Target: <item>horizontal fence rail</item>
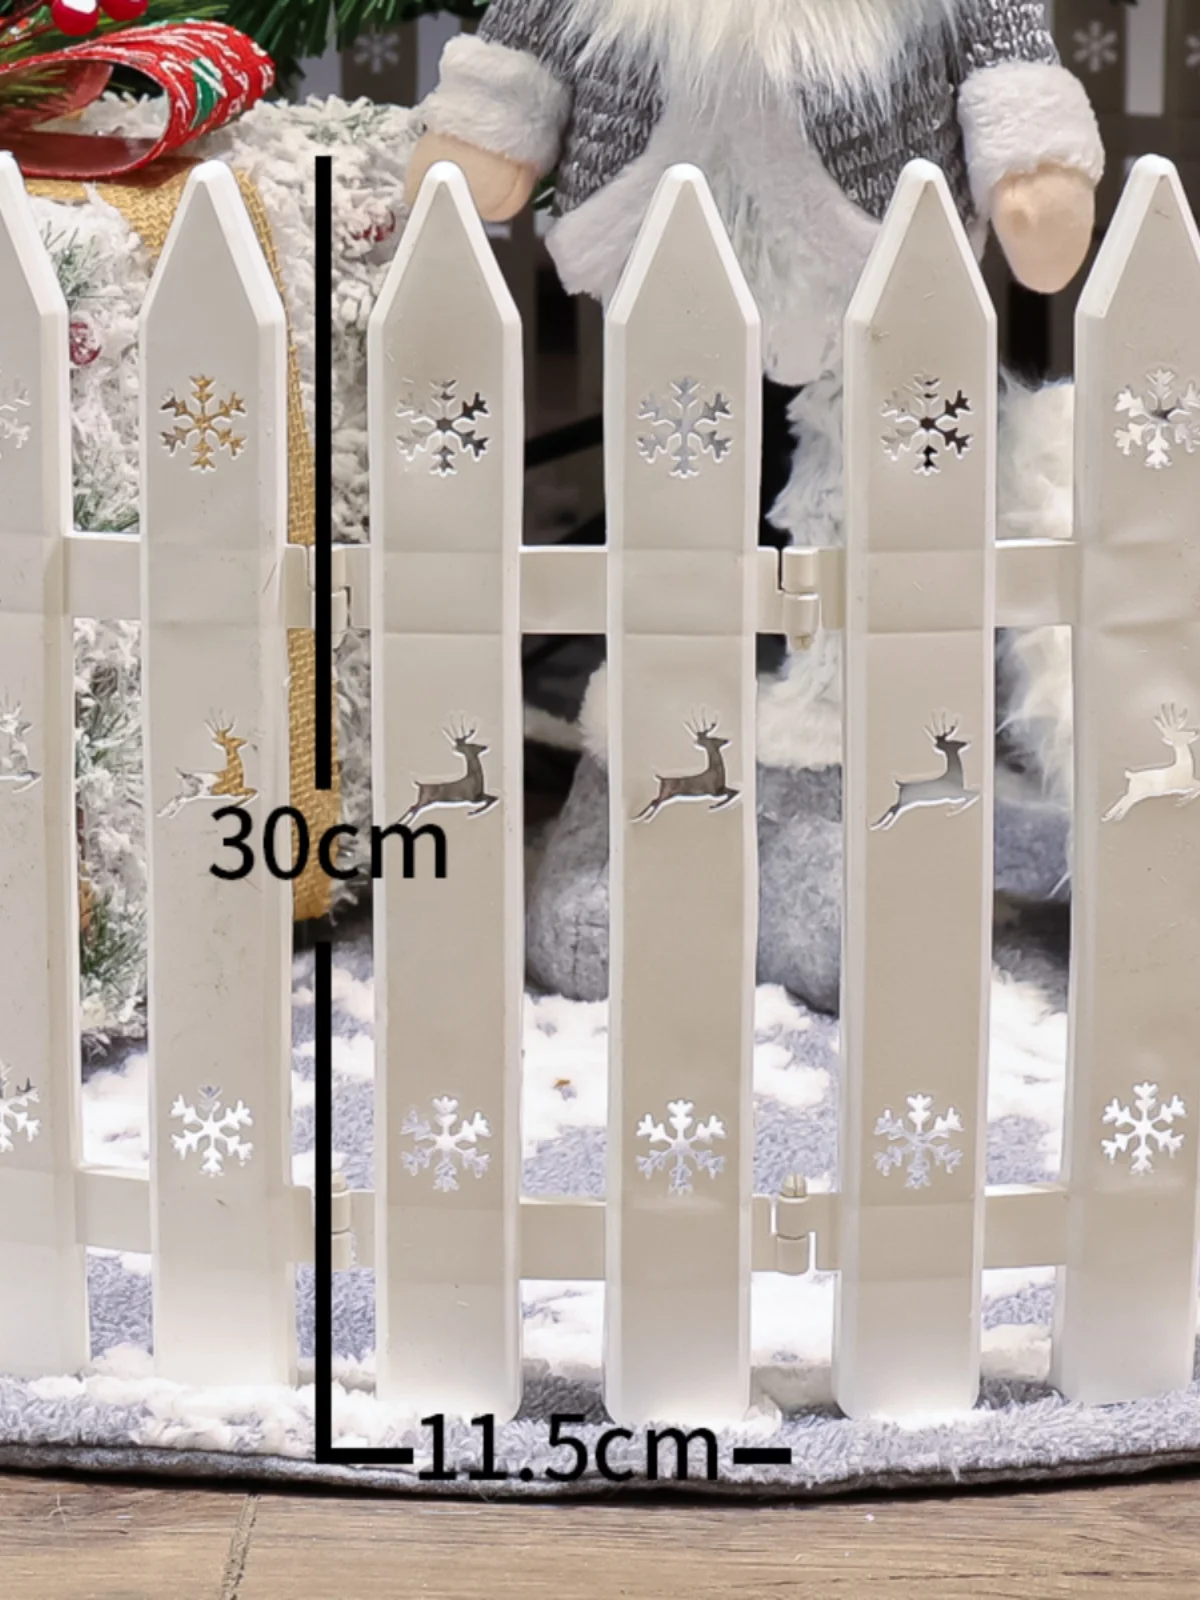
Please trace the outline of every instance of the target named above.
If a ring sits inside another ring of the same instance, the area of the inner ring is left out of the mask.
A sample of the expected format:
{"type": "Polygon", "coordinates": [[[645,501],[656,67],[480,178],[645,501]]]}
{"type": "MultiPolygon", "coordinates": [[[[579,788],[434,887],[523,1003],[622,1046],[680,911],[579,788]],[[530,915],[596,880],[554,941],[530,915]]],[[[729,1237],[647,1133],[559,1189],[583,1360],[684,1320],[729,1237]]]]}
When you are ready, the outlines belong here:
{"type": "MultiPolygon", "coordinates": [[[[677,168],[664,181],[609,319],[605,428],[611,543],[601,550],[521,548],[522,357],[519,322],[455,169],[430,175],[370,327],[373,544],[334,552],[335,625],[371,632],[377,820],[435,818],[454,831],[458,874],[439,883],[386,879],[377,906],[377,1183],[335,1199],[336,1260],[375,1269],[381,1395],[511,1414],[519,1402],[521,1278],[605,1281],[607,1403],[619,1420],[737,1418],[749,1397],[749,1274],[837,1271],[836,1392],[848,1413],[902,1418],[971,1406],[978,1390],[980,1273],[990,1268],[1057,1266],[1055,1379],[1072,1398],[1124,1400],[1190,1382],[1195,1334],[1199,1097],[1195,971],[1200,950],[1194,717],[1199,713],[1200,245],[1173,167],[1139,162],[1080,304],[1075,538],[995,543],[995,321],[940,173],[918,164],[905,174],[852,307],[847,336],[847,549],[756,549],[758,320],[700,174],[677,168]],[[608,1201],[521,1199],[518,1113],[522,971],[520,636],[533,631],[609,635],[613,918],[608,1201]],[[836,630],[846,651],[846,930],[842,1187],[832,1194],[753,1194],[754,633],[784,634],[800,650],[836,630]],[[984,1184],[990,894],[991,658],[994,627],[1072,626],[1077,690],[1074,921],[1066,1162],[1062,1182],[1000,1189],[984,1184]]],[[[313,1258],[311,1191],[290,1181],[287,895],[274,881],[223,885],[208,875],[207,822],[221,801],[266,809],[286,797],[286,630],[312,624],[309,553],[285,544],[284,315],[228,171],[212,163],[195,172],[142,320],[144,513],[137,537],[71,533],[65,308],[12,161],[0,162],[0,257],[6,350],[0,384],[0,1370],[30,1375],[76,1369],[88,1354],[85,1247],[151,1254],[159,1372],[192,1382],[294,1379],[292,1267],[313,1258]],[[70,622],[75,616],[142,621],[150,848],[152,1149],[149,1174],[84,1167],[79,1148],[70,622]]]]}

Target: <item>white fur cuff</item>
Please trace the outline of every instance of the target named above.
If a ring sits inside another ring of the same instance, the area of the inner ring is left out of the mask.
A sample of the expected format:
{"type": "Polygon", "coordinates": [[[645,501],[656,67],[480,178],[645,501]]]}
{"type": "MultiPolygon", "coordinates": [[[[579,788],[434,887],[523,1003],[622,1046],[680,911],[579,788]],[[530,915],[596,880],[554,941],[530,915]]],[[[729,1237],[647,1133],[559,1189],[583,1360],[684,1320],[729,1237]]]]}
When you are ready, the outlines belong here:
{"type": "Polygon", "coordinates": [[[1045,163],[1077,168],[1097,183],[1104,172],[1104,154],[1096,118],[1082,83],[1064,67],[1051,63],[1007,62],[979,70],[968,77],[959,92],[958,113],[963,132],[973,201],[980,216],[989,216],[994,186],[1007,175],[1032,172],[1045,163]]]}
{"type": "Polygon", "coordinates": [[[459,35],[446,44],[441,60],[439,86],[422,107],[426,127],[535,168],[540,176],[550,171],[557,161],[571,106],[571,91],[529,53],[471,35],[459,35]]]}

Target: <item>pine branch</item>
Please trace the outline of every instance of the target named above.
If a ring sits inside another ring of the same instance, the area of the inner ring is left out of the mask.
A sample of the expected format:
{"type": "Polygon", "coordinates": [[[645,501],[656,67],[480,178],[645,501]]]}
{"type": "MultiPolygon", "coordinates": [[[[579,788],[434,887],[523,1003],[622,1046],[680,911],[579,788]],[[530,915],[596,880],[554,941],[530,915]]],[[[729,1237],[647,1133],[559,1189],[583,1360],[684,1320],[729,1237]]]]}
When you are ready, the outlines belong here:
{"type": "Polygon", "coordinates": [[[81,998],[85,1023],[101,1017],[126,1027],[142,1012],[146,955],[146,921],[144,908],[88,891],[83,902],[80,935],[81,998]]]}
{"type": "Polygon", "coordinates": [[[82,38],[72,38],[60,32],[53,24],[48,5],[27,6],[23,0],[0,0],[0,65],[11,65],[33,56],[95,41],[134,26],[185,21],[223,19],[230,8],[228,0],[150,0],[150,8],[142,22],[133,24],[113,20],[102,10],[94,32],[82,38]]]}
{"type": "MultiPolygon", "coordinates": [[[[34,57],[103,38],[128,28],[130,24],[115,21],[102,12],[95,31],[84,39],[70,39],[53,25],[48,7],[39,3],[30,5],[27,0],[0,0],[0,66],[13,67],[34,57]]],[[[48,63],[15,75],[0,77],[0,113],[47,108],[47,115],[53,114],[55,100],[63,93],[73,70],[66,62],[62,67],[48,63]]],[[[208,20],[224,16],[228,0],[153,0],[147,22],[179,22],[185,20],[208,20]]]]}
{"type": "Polygon", "coordinates": [[[339,49],[347,49],[361,34],[369,30],[394,28],[424,15],[445,12],[465,18],[478,18],[486,8],[487,0],[227,0],[226,20],[255,39],[275,59],[282,79],[294,78],[300,59],[323,56],[333,36],[339,49]]]}

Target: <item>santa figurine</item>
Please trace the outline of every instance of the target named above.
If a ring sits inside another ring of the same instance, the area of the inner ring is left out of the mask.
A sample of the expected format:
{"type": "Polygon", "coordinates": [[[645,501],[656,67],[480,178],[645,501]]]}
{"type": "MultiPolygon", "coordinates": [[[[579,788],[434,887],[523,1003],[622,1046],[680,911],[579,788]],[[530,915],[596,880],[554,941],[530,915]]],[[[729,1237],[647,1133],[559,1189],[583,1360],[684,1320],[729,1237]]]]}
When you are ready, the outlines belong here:
{"type": "Polygon", "coordinates": [[[477,34],[457,37],[444,49],[439,87],[424,105],[426,129],[408,172],[410,201],[432,162],[449,159],[463,169],[484,220],[508,220],[527,203],[539,179],[556,170],[556,221],[546,242],[568,291],[611,296],[659,179],[672,164],[687,160],[703,169],[763,316],[766,372],[783,385],[804,384],[830,365],[845,309],[902,169],[914,157],[940,165],[980,252],[990,222],[1018,279],[1031,289],[1054,293],[1075,276],[1090,245],[1103,154],[1095,118],[1081,83],[1060,64],[1040,0],[492,0],[477,34]]]}
{"type": "MultiPolygon", "coordinates": [[[[410,204],[431,164],[442,159],[458,164],[486,221],[514,217],[546,174],[555,173],[557,215],[546,242],[567,291],[611,298],[661,176],[676,162],[703,170],[763,319],[765,437],[784,438],[785,466],[764,456],[764,542],[841,543],[841,333],[845,312],[905,163],[922,157],[940,166],[978,254],[992,227],[1019,282],[1044,294],[1062,289],[1082,266],[1092,240],[1103,153],[1096,120],[1082,84],[1061,64],[1039,0],[492,0],[478,31],[448,43],[407,177],[410,204]]],[[[841,640],[826,634],[759,680],[761,919],[758,974],[824,1009],[837,1008],[841,879],[841,640]]],[[[602,673],[595,677],[582,710],[584,754],[572,794],[531,888],[528,945],[532,975],[546,987],[580,999],[599,998],[607,989],[607,824],[602,673]]],[[[1038,723],[1020,760],[1039,783],[1034,805],[997,800],[997,888],[1031,900],[1061,897],[1067,879],[1069,683],[1061,641],[1042,655],[1001,649],[1001,716],[1010,729],[1038,723]]],[[[1068,534],[1070,393],[1009,388],[1002,410],[1000,528],[1068,534]],[[1047,434],[1061,441],[1052,485],[1021,470],[1034,438],[1044,463],[1047,434]]]]}

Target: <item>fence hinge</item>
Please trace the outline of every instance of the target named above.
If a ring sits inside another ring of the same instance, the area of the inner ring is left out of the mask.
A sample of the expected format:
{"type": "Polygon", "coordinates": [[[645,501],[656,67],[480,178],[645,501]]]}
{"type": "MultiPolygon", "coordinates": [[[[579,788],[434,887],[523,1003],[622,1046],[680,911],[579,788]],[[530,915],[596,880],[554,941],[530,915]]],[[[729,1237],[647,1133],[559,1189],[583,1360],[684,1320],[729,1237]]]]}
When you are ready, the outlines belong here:
{"type": "Polygon", "coordinates": [[[812,1259],[813,1230],[806,1179],[792,1173],[786,1180],[774,1203],[774,1270],[789,1275],[802,1275],[808,1272],[812,1259]]]}
{"type": "Polygon", "coordinates": [[[820,628],[839,629],[844,625],[844,561],[841,549],[823,548],[788,548],[780,552],[778,576],[779,582],[781,630],[795,648],[810,648],[820,628]]]}
{"type": "Polygon", "coordinates": [[[335,636],[348,629],[365,629],[370,627],[370,563],[371,559],[370,546],[363,544],[340,544],[333,547],[333,582],[335,594],[344,598],[345,614],[340,626],[335,618],[335,636]]]}
{"type": "MultiPolygon", "coordinates": [[[[335,641],[339,640],[349,627],[368,626],[369,592],[367,581],[369,552],[366,546],[334,545],[332,553],[332,632],[335,641]]],[[[283,583],[286,626],[290,629],[311,629],[314,625],[315,553],[313,546],[287,545],[284,549],[283,583]]]]}
{"type": "Polygon", "coordinates": [[[352,1219],[352,1196],[345,1177],[341,1172],[335,1172],[332,1178],[331,1229],[332,1271],[348,1271],[354,1264],[354,1237],[352,1219]]]}

